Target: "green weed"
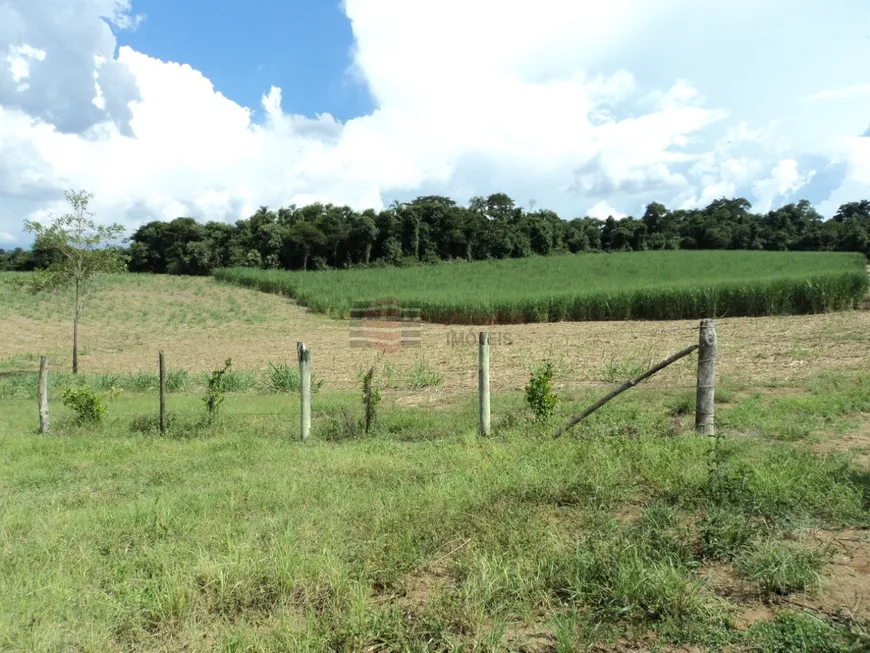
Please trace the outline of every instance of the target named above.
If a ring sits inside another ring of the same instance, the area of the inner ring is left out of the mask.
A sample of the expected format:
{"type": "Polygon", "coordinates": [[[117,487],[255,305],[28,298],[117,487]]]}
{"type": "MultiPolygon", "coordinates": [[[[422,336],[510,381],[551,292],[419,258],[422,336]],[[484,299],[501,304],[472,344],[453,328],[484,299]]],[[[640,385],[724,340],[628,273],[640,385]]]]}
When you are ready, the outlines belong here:
{"type": "Polygon", "coordinates": [[[300,384],[299,372],[296,366],[283,363],[276,364],[269,362],[264,377],[264,385],[269,391],[279,393],[295,392],[299,390],[300,384]]]}
{"type": "Polygon", "coordinates": [[[820,572],[827,558],[826,553],[816,548],[809,548],[791,541],[767,541],[756,550],[738,560],[737,570],[748,579],[757,583],[760,591],[765,594],[777,594],[782,595],[814,588],[821,580],[820,572]]]}

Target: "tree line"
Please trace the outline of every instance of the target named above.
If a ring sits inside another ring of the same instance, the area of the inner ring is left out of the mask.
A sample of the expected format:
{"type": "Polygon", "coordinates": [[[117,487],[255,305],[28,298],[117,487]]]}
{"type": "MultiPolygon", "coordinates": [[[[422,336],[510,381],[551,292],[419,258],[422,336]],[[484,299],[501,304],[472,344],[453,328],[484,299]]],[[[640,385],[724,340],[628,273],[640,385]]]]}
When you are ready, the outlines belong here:
{"type": "MultiPolygon", "coordinates": [[[[153,221],[138,228],[127,241],[128,269],[133,272],[206,275],[216,268],[238,266],[283,269],[317,269],[374,266],[400,266],[443,261],[496,259],[559,253],[633,251],[672,249],[728,249],[858,251],[870,256],[870,199],[845,204],[827,221],[805,199],[762,214],[752,212],[750,202],[743,198],[717,199],[704,208],[671,210],[660,203],[650,203],[641,217],[597,219],[586,217],[564,220],[551,210],[526,210],[503,192],[484,197],[474,197],[465,207],[444,196],[425,196],[406,203],[395,202],[385,210],[354,211],[349,207],[318,203],[302,207],[260,208],[250,217],[231,224],[181,217],[169,222],[153,221]]],[[[37,245],[30,250],[0,251],[0,269],[26,270],[44,267],[52,252],[37,245]]]]}

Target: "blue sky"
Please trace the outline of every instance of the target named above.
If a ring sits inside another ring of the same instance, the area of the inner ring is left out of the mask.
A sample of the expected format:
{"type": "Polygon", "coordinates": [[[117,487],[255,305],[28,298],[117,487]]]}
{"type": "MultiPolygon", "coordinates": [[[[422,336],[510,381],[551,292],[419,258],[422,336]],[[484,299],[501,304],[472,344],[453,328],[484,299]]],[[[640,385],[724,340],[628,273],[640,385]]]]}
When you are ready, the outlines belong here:
{"type": "Polygon", "coordinates": [[[640,215],[652,200],[677,209],[702,206],[719,197],[745,196],[760,213],[804,197],[828,217],[843,203],[870,197],[870,109],[870,3],[848,0],[796,4],[791,0],[736,0],[720,4],[683,0],[537,0],[533,5],[492,0],[310,0],[207,3],[201,0],[4,0],[0,5],[0,248],[27,241],[21,223],[65,211],[63,192],[70,188],[90,190],[98,219],[134,228],[147,221],[181,216],[230,221],[249,216],[259,207],[324,201],[376,209],[423,194],[443,194],[465,203],[473,196],[505,191],[521,205],[552,209],[564,217],[640,215]]]}
{"type": "Polygon", "coordinates": [[[203,0],[138,0],[134,5],[135,11],[147,16],[135,31],[116,30],[119,43],[163,60],[186,63],[199,70],[213,82],[216,90],[244,106],[257,107],[263,91],[273,84],[285,90],[283,106],[286,112],[309,115],[328,112],[341,121],[370,113],[374,107],[366,86],[349,73],[353,35],[349,21],[337,2],[329,0],[257,0],[251,3],[231,2],[216,3],[203,0]]]}

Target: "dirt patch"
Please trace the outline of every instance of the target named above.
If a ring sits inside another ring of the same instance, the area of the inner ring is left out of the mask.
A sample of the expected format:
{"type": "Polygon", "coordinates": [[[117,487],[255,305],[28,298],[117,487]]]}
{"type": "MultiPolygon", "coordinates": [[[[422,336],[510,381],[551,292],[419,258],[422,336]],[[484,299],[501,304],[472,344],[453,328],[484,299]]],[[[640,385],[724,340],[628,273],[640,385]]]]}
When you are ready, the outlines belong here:
{"type": "Polygon", "coordinates": [[[423,571],[414,573],[405,578],[402,583],[403,594],[399,602],[405,605],[406,609],[412,613],[421,612],[432,596],[441,589],[452,584],[452,580],[444,568],[440,569],[423,571]]]}
{"type": "Polygon", "coordinates": [[[732,626],[737,630],[746,630],[756,623],[766,621],[773,621],[776,615],[769,606],[762,604],[754,604],[746,607],[732,619],[732,626]]]}
{"type": "Polygon", "coordinates": [[[799,540],[810,546],[826,548],[831,554],[830,560],[822,569],[823,582],[816,590],[783,597],[772,596],[762,600],[754,584],[737,576],[732,566],[727,564],[712,565],[701,570],[700,576],[710,591],[720,596],[726,597],[740,607],[741,612],[736,615],[733,622],[734,628],[745,629],[758,621],[774,619],[776,607],[802,607],[821,613],[865,621],[870,619],[870,530],[852,529],[833,531],[815,529],[797,534],[799,540]]]}
{"type": "Polygon", "coordinates": [[[746,605],[748,609],[757,604],[758,593],[754,584],[745,580],[736,574],[732,565],[723,563],[709,565],[700,570],[699,577],[710,593],[728,598],[741,605],[746,605]]]}
{"type": "Polygon", "coordinates": [[[816,594],[793,597],[795,601],[819,611],[854,618],[860,621],[870,620],[870,530],[862,529],[851,529],[837,532],[818,530],[808,532],[801,538],[808,542],[820,546],[828,547],[832,554],[830,562],[823,569],[824,582],[816,594]]]}
{"type": "Polygon", "coordinates": [[[636,522],[640,518],[643,513],[644,505],[628,503],[621,506],[614,515],[614,519],[619,523],[625,525],[630,525],[636,522]]]}
{"type": "Polygon", "coordinates": [[[502,639],[502,643],[509,651],[521,651],[525,653],[548,653],[554,650],[553,646],[554,638],[552,630],[546,625],[537,622],[529,624],[517,623],[509,624],[502,639]]]}
{"type": "Polygon", "coordinates": [[[662,653],[703,653],[709,649],[692,646],[679,646],[657,643],[654,635],[642,642],[630,642],[623,639],[607,645],[596,645],[589,650],[599,653],[648,653],[652,650],[658,651],[662,653]]]}

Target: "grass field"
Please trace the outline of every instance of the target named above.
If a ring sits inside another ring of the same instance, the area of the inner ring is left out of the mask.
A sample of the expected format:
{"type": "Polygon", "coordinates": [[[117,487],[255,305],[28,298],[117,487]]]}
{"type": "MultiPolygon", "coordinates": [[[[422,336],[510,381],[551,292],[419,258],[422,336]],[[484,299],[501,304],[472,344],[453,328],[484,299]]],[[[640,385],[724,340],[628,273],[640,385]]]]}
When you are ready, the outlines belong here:
{"type": "MultiPolygon", "coordinates": [[[[652,646],[767,651],[837,651],[868,643],[862,629],[870,609],[864,565],[869,563],[867,423],[861,412],[870,411],[870,375],[828,374],[813,378],[788,396],[766,397],[731,391],[720,406],[721,422],[729,428],[721,477],[711,477],[708,466],[709,440],[691,435],[683,392],[666,390],[631,395],[588,420],[568,439],[552,441],[528,417],[518,394],[499,395],[495,401],[496,433],[489,439],[476,438],[473,400],[454,399],[426,412],[387,400],[378,432],[364,439],[342,440],[342,411],[357,411],[357,396],[339,392],[316,394],[312,444],[294,441],[298,412],[289,397],[231,393],[216,425],[206,426],[197,394],[172,395],[170,437],[158,437],[141,418],[154,415],[154,395],[132,392],[110,403],[107,424],[93,429],[74,427],[64,407],[53,404],[55,432],[46,438],[33,434],[33,401],[1,399],[0,640],[9,650],[506,651],[651,650],[652,646]],[[859,450],[819,452],[847,434],[864,439],[859,450]]],[[[564,394],[559,418],[591,399],[591,393],[564,394]]]]}
{"type": "Polygon", "coordinates": [[[862,302],[868,288],[864,257],[860,254],[803,252],[705,251],[664,251],[660,252],[571,255],[418,267],[302,272],[235,268],[215,271],[217,279],[290,296],[314,311],[346,318],[352,305],[365,305],[382,298],[397,298],[403,306],[421,309],[424,321],[456,324],[510,324],[576,320],[687,319],[724,316],[735,317],[818,313],[855,307],[862,302]]]}
{"type": "Polygon", "coordinates": [[[0,287],[0,587],[0,649],[19,651],[525,651],[860,651],[870,646],[870,311],[721,320],[717,421],[724,438],[716,460],[713,441],[692,434],[694,362],[690,357],[612,402],[561,440],[547,437],[554,426],[628,376],[697,339],[697,321],[525,324],[492,331],[493,436],[476,436],[474,343],[470,330],[424,324],[422,347],[386,355],[348,347],[348,323],[304,311],[285,298],[201,279],[128,276],[94,297],[82,322],[82,376],[67,375],[70,319],[56,301],[0,287]],[[315,372],[325,383],[314,396],[313,434],[308,444],[298,443],[298,403],[292,370],[296,339],[312,346],[315,372]],[[557,415],[549,425],[534,424],[520,392],[530,368],[545,359],[556,362],[557,415]],[[78,427],[60,401],[60,390],[79,383],[95,389],[124,388],[99,427],[78,427]],[[384,397],[375,433],[351,438],[346,421],[361,416],[358,372],[375,362],[384,397]],[[217,424],[205,421],[203,374],[233,356],[235,373],[217,424]],[[52,356],[52,434],[36,435],[35,369],[40,353],[52,356]],[[156,349],[166,349],[170,364],[169,435],[155,433],[156,349]]]}

